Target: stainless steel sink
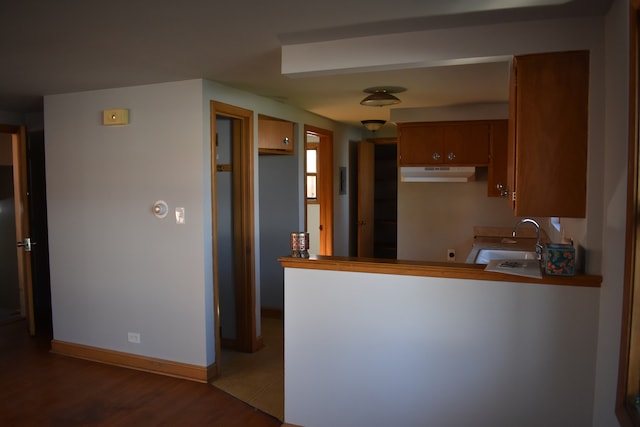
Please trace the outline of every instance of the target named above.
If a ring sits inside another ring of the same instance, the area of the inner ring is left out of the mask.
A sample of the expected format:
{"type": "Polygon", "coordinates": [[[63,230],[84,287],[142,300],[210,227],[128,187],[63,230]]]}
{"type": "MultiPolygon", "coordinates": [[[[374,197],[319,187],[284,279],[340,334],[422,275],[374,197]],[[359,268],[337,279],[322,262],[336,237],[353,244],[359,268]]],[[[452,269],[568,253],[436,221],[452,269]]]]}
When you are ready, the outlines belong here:
{"type": "Polygon", "coordinates": [[[538,258],[535,251],[500,249],[483,248],[479,250],[475,260],[475,264],[487,264],[493,260],[534,260],[538,258]]]}

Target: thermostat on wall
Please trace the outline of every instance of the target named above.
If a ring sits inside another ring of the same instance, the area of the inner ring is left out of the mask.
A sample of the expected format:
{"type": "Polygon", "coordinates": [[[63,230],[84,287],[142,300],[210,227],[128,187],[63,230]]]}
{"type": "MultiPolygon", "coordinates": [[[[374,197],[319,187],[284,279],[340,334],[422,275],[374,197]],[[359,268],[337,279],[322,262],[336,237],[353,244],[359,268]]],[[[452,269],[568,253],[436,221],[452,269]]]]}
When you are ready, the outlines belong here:
{"type": "Polygon", "coordinates": [[[129,109],[110,109],[103,111],[103,125],[127,125],[129,122],[129,109]]]}

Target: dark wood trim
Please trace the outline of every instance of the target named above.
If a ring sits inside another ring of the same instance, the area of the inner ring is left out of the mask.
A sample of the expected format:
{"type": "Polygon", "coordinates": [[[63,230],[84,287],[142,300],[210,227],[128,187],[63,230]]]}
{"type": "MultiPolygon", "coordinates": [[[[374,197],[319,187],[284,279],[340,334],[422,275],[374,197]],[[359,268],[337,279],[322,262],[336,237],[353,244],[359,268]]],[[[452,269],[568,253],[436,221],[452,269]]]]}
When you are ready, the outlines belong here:
{"type": "Polygon", "coordinates": [[[4,125],[0,124],[0,133],[19,133],[21,129],[21,126],[11,125],[4,125]]]}
{"type": "Polygon", "coordinates": [[[637,243],[638,235],[638,197],[639,150],[638,133],[638,74],[640,70],[638,64],[638,48],[640,9],[640,0],[630,0],[629,23],[629,110],[627,184],[627,207],[625,253],[625,265],[622,316],[617,395],[615,411],[621,426],[636,426],[640,424],[637,411],[629,411],[628,395],[639,393],[639,375],[637,363],[639,356],[638,351],[632,349],[632,343],[638,341],[638,319],[633,316],[640,314],[640,305],[636,302],[638,298],[638,286],[640,282],[636,265],[638,261],[637,243]]]}
{"type": "Polygon", "coordinates": [[[174,377],[205,383],[210,382],[217,374],[217,367],[215,363],[209,366],[199,366],[143,356],[77,344],[56,340],[51,340],[51,352],[53,353],[107,364],[122,367],[174,377]]]}
{"type": "Polygon", "coordinates": [[[293,268],[355,272],[442,278],[450,278],[476,280],[527,283],[545,285],[555,285],[585,287],[592,287],[596,288],[601,286],[602,277],[597,275],[553,276],[543,275],[542,279],[531,278],[486,271],[484,264],[469,264],[463,263],[410,261],[372,258],[313,256],[308,259],[286,257],[278,258],[281,265],[286,268],[293,268]]]}
{"type": "Polygon", "coordinates": [[[384,145],[384,144],[397,145],[398,140],[397,137],[388,137],[384,138],[370,138],[365,141],[371,142],[375,144],[384,145]]]}
{"type": "Polygon", "coordinates": [[[283,309],[270,307],[266,307],[262,306],[261,309],[261,315],[263,318],[280,319],[280,320],[284,318],[284,314],[283,309]]]}

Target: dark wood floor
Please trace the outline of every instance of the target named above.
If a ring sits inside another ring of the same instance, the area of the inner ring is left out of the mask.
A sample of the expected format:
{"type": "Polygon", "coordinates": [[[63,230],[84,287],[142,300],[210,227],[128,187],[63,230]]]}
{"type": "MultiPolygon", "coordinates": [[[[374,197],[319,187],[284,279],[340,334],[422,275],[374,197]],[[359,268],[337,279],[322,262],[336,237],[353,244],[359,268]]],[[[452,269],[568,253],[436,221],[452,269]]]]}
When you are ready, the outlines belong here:
{"type": "Polygon", "coordinates": [[[28,336],[24,320],[0,326],[0,426],[175,426],[274,427],[282,425],[276,418],[258,411],[239,400],[209,385],[183,380],[56,355],[49,352],[49,337],[32,338],[28,336]]]}

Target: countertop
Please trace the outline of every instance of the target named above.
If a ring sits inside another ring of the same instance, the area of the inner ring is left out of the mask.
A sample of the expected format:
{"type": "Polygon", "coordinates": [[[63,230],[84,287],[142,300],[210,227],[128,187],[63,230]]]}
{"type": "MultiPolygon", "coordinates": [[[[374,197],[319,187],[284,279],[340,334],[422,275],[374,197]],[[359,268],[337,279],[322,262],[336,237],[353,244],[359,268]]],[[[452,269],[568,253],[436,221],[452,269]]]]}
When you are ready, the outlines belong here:
{"type": "Polygon", "coordinates": [[[602,277],[598,275],[552,276],[543,273],[541,279],[518,276],[496,272],[485,271],[485,265],[450,262],[438,262],[416,261],[350,257],[324,256],[317,256],[313,255],[309,258],[280,257],[279,261],[283,267],[324,270],[346,271],[430,277],[452,278],[491,281],[496,281],[550,285],[592,287],[601,287],[602,277]]]}

